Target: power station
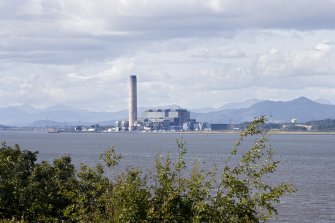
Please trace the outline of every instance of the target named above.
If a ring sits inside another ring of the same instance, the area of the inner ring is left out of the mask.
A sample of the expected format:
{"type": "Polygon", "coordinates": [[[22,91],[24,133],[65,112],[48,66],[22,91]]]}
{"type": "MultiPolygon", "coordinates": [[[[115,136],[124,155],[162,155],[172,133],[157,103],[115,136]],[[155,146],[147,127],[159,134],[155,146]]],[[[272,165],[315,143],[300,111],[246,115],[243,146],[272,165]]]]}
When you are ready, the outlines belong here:
{"type": "Polygon", "coordinates": [[[132,131],[136,129],[137,113],[137,80],[136,75],[132,75],[130,76],[129,89],[129,131],[132,131]]]}
{"type": "Polygon", "coordinates": [[[138,121],[137,112],[137,79],[136,75],[130,75],[129,84],[129,114],[128,121],[118,121],[116,124],[116,128],[120,131],[124,130],[133,131],[138,131],[147,129],[154,130],[175,130],[179,131],[183,129],[184,123],[192,123],[196,121],[190,119],[190,112],[185,109],[164,109],[148,110],[143,112],[142,116],[138,121]]]}
{"type": "MultiPolygon", "coordinates": [[[[129,105],[128,120],[119,120],[115,121],[115,125],[105,128],[99,125],[100,124],[91,125],[91,127],[77,126],[74,129],[75,132],[125,132],[127,131],[135,133],[136,132],[164,132],[195,131],[199,131],[210,130],[210,126],[209,123],[203,122],[198,122],[194,119],[191,119],[191,113],[186,109],[184,109],[178,106],[174,106],[170,108],[158,107],[154,109],[148,109],[142,112],[142,113],[138,118],[137,99],[137,75],[130,75],[129,80],[129,94],[128,101],[129,105]]],[[[217,125],[213,127],[218,130],[223,130],[222,126],[217,126],[217,125]]]]}

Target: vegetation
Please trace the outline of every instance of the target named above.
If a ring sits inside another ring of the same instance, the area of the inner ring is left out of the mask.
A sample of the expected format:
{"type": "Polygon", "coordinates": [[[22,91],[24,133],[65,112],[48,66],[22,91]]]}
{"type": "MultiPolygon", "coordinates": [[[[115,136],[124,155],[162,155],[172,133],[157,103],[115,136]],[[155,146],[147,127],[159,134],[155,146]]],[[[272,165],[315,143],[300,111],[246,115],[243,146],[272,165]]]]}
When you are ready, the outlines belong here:
{"type": "Polygon", "coordinates": [[[157,156],[153,173],[147,173],[135,168],[126,169],[123,173],[116,174],[114,169],[123,157],[116,152],[114,147],[109,148],[100,158],[105,163],[97,165],[94,169],[83,164],[77,173],[68,155],[54,160],[52,164],[44,161],[40,163],[36,162],[37,153],[20,149],[18,145],[11,147],[3,143],[0,152],[0,216],[1,222],[195,222],[266,222],[277,212],[275,206],[285,193],[294,191],[293,186],[283,183],[276,185],[265,184],[264,178],[273,173],[276,169],[278,162],[273,160],[273,151],[267,143],[266,134],[259,128],[265,121],[265,117],[260,117],[248,126],[241,134],[225,163],[222,170],[204,171],[199,163],[195,162],[190,170],[186,170],[186,165],[184,157],[186,153],[185,143],[181,140],[177,140],[178,156],[174,161],[170,153],[165,157],[157,156]],[[239,150],[247,136],[254,136],[255,143],[246,153],[241,154],[239,150]]]}
{"type": "Polygon", "coordinates": [[[325,120],[313,121],[307,122],[307,125],[311,125],[313,131],[322,131],[324,132],[335,131],[335,120],[333,119],[327,119],[325,120]]]}
{"type": "MultiPolygon", "coordinates": [[[[262,129],[267,130],[277,129],[281,129],[283,128],[283,124],[281,123],[270,123],[268,122],[261,125],[261,127],[262,129]]],[[[243,130],[247,128],[249,128],[247,127],[253,123],[251,122],[245,122],[238,124],[234,124],[234,127],[243,130]]]]}
{"type": "MultiPolygon", "coordinates": [[[[323,120],[318,120],[305,122],[293,123],[265,123],[262,125],[262,129],[269,130],[275,129],[279,130],[288,131],[297,131],[302,132],[306,131],[319,132],[334,132],[335,130],[335,119],[327,119],[323,120]],[[310,126],[310,128],[307,127],[310,126]]],[[[248,125],[252,124],[249,122],[243,122],[245,123],[235,124],[234,123],[234,127],[244,130],[248,125]]]]}

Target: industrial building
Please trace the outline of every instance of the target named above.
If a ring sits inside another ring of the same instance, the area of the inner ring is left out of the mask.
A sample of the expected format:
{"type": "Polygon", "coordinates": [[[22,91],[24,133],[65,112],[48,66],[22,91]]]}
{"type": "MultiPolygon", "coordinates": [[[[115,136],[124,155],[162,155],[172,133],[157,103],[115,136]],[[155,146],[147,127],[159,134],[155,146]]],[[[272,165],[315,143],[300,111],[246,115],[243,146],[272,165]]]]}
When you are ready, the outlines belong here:
{"type": "Polygon", "coordinates": [[[145,127],[150,128],[153,130],[163,129],[164,130],[182,130],[183,128],[183,124],[189,121],[190,119],[190,113],[188,110],[184,109],[151,109],[143,112],[141,117],[138,122],[139,125],[145,127]]]}
{"type": "Polygon", "coordinates": [[[211,124],[210,127],[211,131],[221,131],[230,130],[232,129],[231,124],[211,124]]]}
{"type": "Polygon", "coordinates": [[[129,121],[116,121],[115,124],[115,132],[126,131],[130,130],[129,129],[129,121]]]}

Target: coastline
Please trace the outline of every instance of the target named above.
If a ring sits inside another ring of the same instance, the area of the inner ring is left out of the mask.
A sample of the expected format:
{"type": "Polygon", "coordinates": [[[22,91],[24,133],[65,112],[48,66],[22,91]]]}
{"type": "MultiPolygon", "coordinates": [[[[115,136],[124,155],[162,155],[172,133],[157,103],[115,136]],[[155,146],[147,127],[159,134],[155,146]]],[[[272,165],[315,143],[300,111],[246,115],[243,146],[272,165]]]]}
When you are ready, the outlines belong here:
{"type": "MultiPolygon", "coordinates": [[[[148,134],[236,134],[236,135],[240,134],[240,131],[185,131],[181,132],[135,132],[133,133],[148,134]]],[[[272,130],[267,132],[270,135],[335,135],[335,132],[324,132],[298,131],[274,131],[272,130]]]]}
{"type": "MultiPolygon", "coordinates": [[[[43,133],[52,133],[69,134],[67,133],[74,134],[180,134],[178,135],[187,134],[197,134],[201,135],[206,134],[219,134],[236,135],[240,134],[240,131],[233,130],[229,131],[172,131],[158,132],[160,131],[154,132],[155,131],[147,132],[138,131],[128,132],[124,131],[118,132],[83,132],[85,131],[79,132],[65,131],[49,132],[45,130],[0,130],[0,133],[11,132],[22,132],[43,133]]],[[[269,130],[266,134],[273,135],[335,135],[335,131],[328,132],[320,131],[289,131],[273,130],[269,130]]]]}
{"type": "MultiPolygon", "coordinates": [[[[174,134],[200,134],[198,135],[205,134],[219,134],[236,135],[240,134],[240,131],[184,131],[180,132],[124,132],[122,133],[129,134],[174,134]]],[[[295,131],[297,132],[291,131],[275,131],[271,130],[266,132],[270,135],[335,135],[335,132],[313,132],[295,131]]],[[[114,132],[117,133],[119,132],[114,132]]]]}

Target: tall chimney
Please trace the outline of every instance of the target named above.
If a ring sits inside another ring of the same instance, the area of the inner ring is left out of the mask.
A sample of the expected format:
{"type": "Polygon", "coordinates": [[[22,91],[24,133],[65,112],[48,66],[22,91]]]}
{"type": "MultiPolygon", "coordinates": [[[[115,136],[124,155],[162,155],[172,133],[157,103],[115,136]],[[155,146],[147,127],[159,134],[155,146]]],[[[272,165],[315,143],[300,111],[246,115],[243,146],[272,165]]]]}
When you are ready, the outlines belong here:
{"type": "Polygon", "coordinates": [[[137,82],[136,75],[132,75],[130,76],[129,89],[129,131],[132,131],[136,129],[135,123],[137,120],[137,82]]]}

